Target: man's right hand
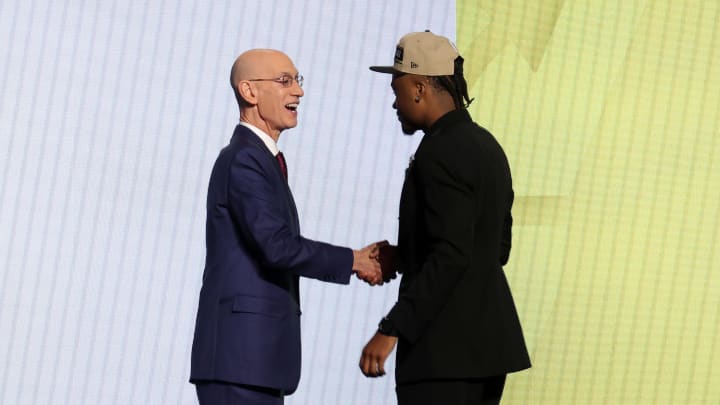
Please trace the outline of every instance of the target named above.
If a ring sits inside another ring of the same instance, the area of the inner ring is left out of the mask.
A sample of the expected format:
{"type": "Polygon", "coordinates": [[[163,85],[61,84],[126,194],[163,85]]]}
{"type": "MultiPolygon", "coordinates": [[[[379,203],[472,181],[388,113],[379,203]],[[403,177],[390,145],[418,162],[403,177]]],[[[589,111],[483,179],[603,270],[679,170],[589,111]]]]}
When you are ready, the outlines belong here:
{"type": "Polygon", "coordinates": [[[369,245],[358,251],[353,250],[353,271],[357,276],[359,278],[371,285],[381,285],[383,282],[383,275],[380,263],[378,260],[381,247],[388,245],[388,241],[381,241],[369,245]]]}
{"type": "Polygon", "coordinates": [[[380,264],[382,272],[383,282],[387,282],[392,279],[396,278],[397,274],[396,251],[398,247],[388,244],[384,244],[386,245],[379,246],[378,260],[380,264]]]}

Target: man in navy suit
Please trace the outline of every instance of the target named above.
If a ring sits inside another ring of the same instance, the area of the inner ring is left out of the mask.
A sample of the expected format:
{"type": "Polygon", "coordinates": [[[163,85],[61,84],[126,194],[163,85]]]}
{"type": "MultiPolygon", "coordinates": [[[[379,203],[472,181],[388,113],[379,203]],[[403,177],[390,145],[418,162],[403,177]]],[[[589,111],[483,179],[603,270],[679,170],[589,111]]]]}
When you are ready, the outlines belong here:
{"type": "Polygon", "coordinates": [[[192,351],[190,381],[195,385],[200,404],[282,404],[284,396],[295,392],[300,376],[300,308],[298,288],[300,276],[347,285],[353,273],[372,285],[382,283],[382,277],[377,259],[377,244],[372,244],[359,251],[307,239],[301,236],[297,211],[287,180],[287,167],[277,144],[281,131],[297,126],[297,108],[303,95],[302,78],[288,56],[276,50],[257,49],[248,51],[239,56],[233,65],[230,79],[240,110],[240,120],[229,143],[219,154],[211,174],[207,203],[206,244],[207,252],[192,351]]]}

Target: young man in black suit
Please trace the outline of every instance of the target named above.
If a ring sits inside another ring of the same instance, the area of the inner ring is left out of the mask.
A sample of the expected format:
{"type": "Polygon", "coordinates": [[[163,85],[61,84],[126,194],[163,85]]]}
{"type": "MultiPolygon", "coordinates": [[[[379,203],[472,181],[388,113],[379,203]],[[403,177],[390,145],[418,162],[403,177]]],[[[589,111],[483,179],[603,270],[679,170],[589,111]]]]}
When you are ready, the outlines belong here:
{"type": "Polygon", "coordinates": [[[396,383],[399,404],[496,404],[500,401],[507,373],[529,368],[530,362],[519,320],[503,268],[510,256],[513,192],[509,164],[501,146],[488,131],[474,123],[466,108],[470,101],[463,73],[463,60],[448,39],[427,31],[405,35],[397,45],[394,66],[370,67],[374,71],[393,74],[391,85],[395,95],[394,107],[405,135],[422,129],[424,136],[407,170],[400,202],[398,246],[383,249],[381,260],[388,274],[388,267],[403,274],[397,303],[380,323],[378,331],[363,350],[359,365],[366,376],[375,377],[384,375],[384,362],[397,343],[396,383]]]}

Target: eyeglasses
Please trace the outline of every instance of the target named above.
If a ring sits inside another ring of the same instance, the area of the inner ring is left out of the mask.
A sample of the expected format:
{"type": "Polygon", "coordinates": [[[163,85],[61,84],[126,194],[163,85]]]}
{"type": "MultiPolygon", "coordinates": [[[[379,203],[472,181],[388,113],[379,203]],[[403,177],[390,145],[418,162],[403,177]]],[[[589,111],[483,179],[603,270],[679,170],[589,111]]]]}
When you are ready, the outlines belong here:
{"type": "Polygon", "coordinates": [[[267,79],[251,79],[247,81],[272,81],[278,83],[282,85],[282,87],[287,88],[292,86],[294,81],[297,82],[300,87],[302,87],[304,79],[302,75],[299,74],[294,77],[287,74],[282,74],[280,77],[267,79]]]}

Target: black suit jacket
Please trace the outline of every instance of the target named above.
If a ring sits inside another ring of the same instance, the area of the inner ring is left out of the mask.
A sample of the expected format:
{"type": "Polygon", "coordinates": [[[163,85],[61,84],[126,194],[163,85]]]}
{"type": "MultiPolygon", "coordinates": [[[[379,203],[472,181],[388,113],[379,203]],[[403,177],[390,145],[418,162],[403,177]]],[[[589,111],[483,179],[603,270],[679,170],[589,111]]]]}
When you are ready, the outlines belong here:
{"type": "Polygon", "coordinates": [[[396,379],[398,384],[427,379],[454,379],[475,378],[508,373],[530,367],[530,362],[513,299],[502,267],[508,260],[511,243],[511,236],[513,191],[509,165],[501,147],[489,132],[475,124],[466,110],[455,110],[440,118],[423,138],[407,171],[400,202],[398,248],[399,270],[403,273],[398,301],[388,316],[400,336],[397,354],[396,379]]]}

